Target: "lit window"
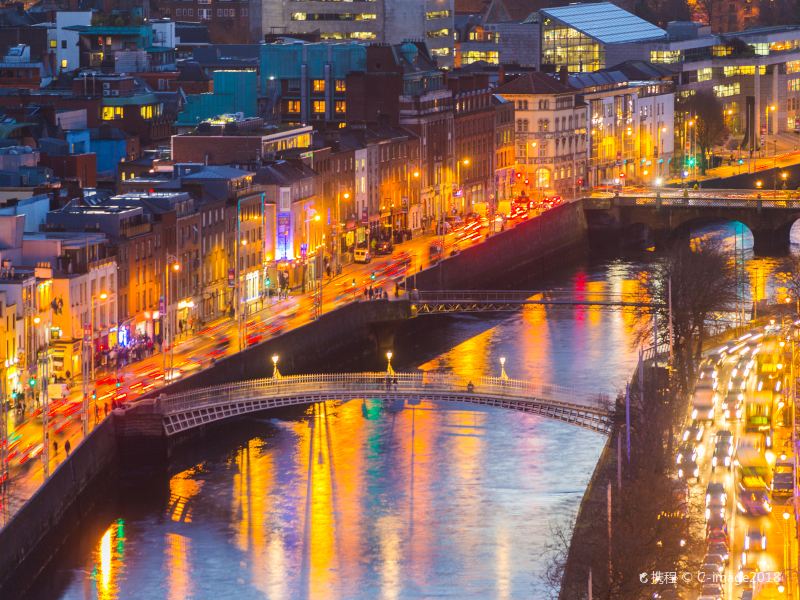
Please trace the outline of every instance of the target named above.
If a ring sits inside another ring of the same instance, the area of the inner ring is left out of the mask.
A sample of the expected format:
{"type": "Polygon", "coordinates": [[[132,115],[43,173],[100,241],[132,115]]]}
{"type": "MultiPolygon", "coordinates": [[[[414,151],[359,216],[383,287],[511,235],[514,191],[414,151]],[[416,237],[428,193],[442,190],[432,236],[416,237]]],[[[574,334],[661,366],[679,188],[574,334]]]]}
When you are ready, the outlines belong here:
{"type": "Polygon", "coordinates": [[[441,29],[427,32],[427,37],[431,38],[450,37],[450,30],[447,28],[443,28],[441,29]]]}
{"type": "Polygon", "coordinates": [[[335,91],[338,92],[345,92],[346,90],[346,81],[344,80],[339,79],[335,80],[335,91]]]}
{"type": "Polygon", "coordinates": [[[325,80],[321,79],[316,79],[312,81],[312,91],[315,92],[324,92],[325,90],[325,80]]]}
{"type": "Polygon", "coordinates": [[[346,103],[345,101],[337,100],[335,103],[335,112],[341,114],[345,113],[346,111],[346,103]]]}
{"type": "Polygon", "coordinates": [[[317,114],[324,114],[326,110],[326,105],[325,101],[321,100],[315,100],[313,103],[313,112],[317,114]]]}
{"type": "Polygon", "coordinates": [[[446,18],[450,16],[450,10],[440,10],[438,11],[432,11],[426,12],[426,19],[429,20],[442,18],[446,18]]]}
{"type": "Polygon", "coordinates": [[[697,81],[700,82],[707,81],[712,79],[713,73],[712,68],[702,68],[697,70],[697,81]]]}
{"type": "Polygon", "coordinates": [[[57,40],[50,40],[49,44],[50,46],[50,48],[56,48],[57,46],[57,40]]]}
{"type": "Polygon", "coordinates": [[[731,84],[726,84],[713,86],[713,90],[714,94],[718,97],[726,97],[740,94],[740,85],[738,82],[731,84]]]}
{"type": "Polygon", "coordinates": [[[287,103],[287,112],[292,113],[299,113],[300,111],[300,101],[298,100],[289,100],[287,103]]]}
{"type": "Polygon", "coordinates": [[[800,79],[792,79],[787,81],[788,89],[790,91],[795,92],[800,91],[800,79]]]}
{"type": "Polygon", "coordinates": [[[68,66],[68,60],[66,59],[62,59],[61,62],[61,67],[62,69],[66,69],[68,66]]]}
{"type": "Polygon", "coordinates": [[[123,107],[119,106],[103,106],[101,116],[102,120],[109,121],[123,118],[123,107]]]}
{"type": "Polygon", "coordinates": [[[450,48],[444,47],[446,48],[437,48],[431,49],[431,54],[434,56],[448,56],[450,52],[450,48]]]}
{"type": "Polygon", "coordinates": [[[307,13],[303,12],[296,12],[291,14],[291,20],[296,21],[305,21],[307,17],[307,13]]]}

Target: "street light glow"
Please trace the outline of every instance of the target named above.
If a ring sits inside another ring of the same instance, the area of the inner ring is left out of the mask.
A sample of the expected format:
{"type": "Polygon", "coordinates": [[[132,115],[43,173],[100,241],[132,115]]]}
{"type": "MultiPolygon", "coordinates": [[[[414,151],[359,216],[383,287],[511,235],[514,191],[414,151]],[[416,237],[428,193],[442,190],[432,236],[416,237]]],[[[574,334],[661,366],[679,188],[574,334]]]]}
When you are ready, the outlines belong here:
{"type": "Polygon", "coordinates": [[[462,160],[462,164],[466,165],[464,166],[469,166],[470,162],[470,160],[469,158],[465,158],[462,160]]]}
{"type": "Polygon", "coordinates": [[[177,272],[180,271],[181,267],[179,263],[174,263],[172,266],[173,271],[177,272]]]}
{"type": "Polygon", "coordinates": [[[417,170],[416,169],[413,173],[413,177],[418,178],[420,176],[420,172],[417,170]]]}
{"type": "Polygon", "coordinates": [[[271,359],[273,363],[273,365],[276,365],[278,363],[279,357],[276,353],[275,355],[272,355],[271,359]]]}
{"type": "Polygon", "coordinates": [[[317,215],[314,215],[314,221],[319,222],[321,220],[321,216],[319,214],[315,214],[317,215]]]}
{"type": "Polygon", "coordinates": [[[350,198],[350,193],[348,192],[344,192],[343,197],[346,201],[347,200],[350,198]]]}
{"type": "Polygon", "coordinates": [[[387,351],[386,354],[387,360],[391,361],[393,355],[392,351],[387,351]]]}
{"type": "Polygon", "coordinates": [[[99,296],[99,297],[101,300],[105,300],[108,298],[108,294],[105,292],[101,292],[99,296]]]}
{"type": "Polygon", "coordinates": [[[757,180],[755,183],[756,187],[760,189],[763,186],[763,182],[761,180],[757,180]]]}
{"type": "Polygon", "coordinates": [[[34,324],[39,325],[41,321],[41,318],[37,316],[33,319],[34,324]]]}

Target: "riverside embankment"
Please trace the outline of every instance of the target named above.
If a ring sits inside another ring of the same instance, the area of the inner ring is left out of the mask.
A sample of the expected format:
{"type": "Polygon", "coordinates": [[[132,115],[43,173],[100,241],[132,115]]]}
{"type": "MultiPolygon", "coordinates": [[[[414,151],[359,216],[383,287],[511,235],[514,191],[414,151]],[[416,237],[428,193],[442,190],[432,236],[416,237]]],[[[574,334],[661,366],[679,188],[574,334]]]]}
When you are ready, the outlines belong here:
{"type": "MultiPolygon", "coordinates": [[[[25,587],[51,558],[67,533],[77,527],[97,499],[96,486],[113,481],[122,457],[127,462],[146,455],[145,446],[129,444],[130,452],[120,452],[119,433],[128,431],[123,410],[118,412],[73,451],[74,456],[63,463],[51,478],[0,533],[0,596],[12,598],[25,592],[25,587]],[[81,462],[72,463],[81,455],[81,462]]],[[[218,362],[214,367],[169,387],[170,391],[268,375],[272,370],[271,355],[279,354],[283,372],[302,372],[339,369],[361,363],[361,367],[381,363],[382,349],[391,347],[394,332],[408,324],[408,303],[400,301],[373,301],[353,303],[323,316],[319,320],[276,337],[235,356],[218,362]]],[[[417,285],[424,289],[436,288],[438,280],[448,287],[475,288],[498,285],[514,286],[512,273],[522,271],[531,274],[543,273],[562,265],[571,248],[585,243],[586,228],[580,204],[568,204],[493,237],[484,243],[443,261],[441,265],[417,274],[417,285]]]]}

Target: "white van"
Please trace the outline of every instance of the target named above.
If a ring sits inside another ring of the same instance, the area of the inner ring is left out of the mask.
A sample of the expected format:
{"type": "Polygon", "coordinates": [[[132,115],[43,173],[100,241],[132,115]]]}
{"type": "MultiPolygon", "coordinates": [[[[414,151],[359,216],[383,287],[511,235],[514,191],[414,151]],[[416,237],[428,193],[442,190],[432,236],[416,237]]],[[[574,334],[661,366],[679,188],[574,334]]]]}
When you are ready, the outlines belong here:
{"type": "Polygon", "coordinates": [[[365,264],[371,262],[371,254],[367,248],[356,248],[354,251],[354,262],[361,263],[365,264]]]}

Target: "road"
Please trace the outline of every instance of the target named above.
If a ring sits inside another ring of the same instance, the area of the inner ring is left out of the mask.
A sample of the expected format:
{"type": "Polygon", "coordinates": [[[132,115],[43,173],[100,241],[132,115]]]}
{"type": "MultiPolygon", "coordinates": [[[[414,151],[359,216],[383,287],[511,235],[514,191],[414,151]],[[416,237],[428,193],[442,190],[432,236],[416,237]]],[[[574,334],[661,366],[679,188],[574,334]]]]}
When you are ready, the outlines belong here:
{"type": "MultiPolygon", "coordinates": [[[[202,330],[177,341],[171,355],[164,357],[159,351],[140,361],[109,371],[98,369],[91,389],[89,408],[90,428],[109,413],[113,403],[131,400],[164,385],[166,377],[179,377],[210,366],[218,358],[238,352],[240,345],[239,329],[233,319],[226,318],[210,324],[202,330]]],[[[443,243],[445,256],[483,241],[490,231],[485,221],[479,226],[456,226],[445,235],[427,234],[396,245],[391,255],[373,257],[369,263],[345,265],[341,274],[323,280],[321,296],[323,314],[348,302],[368,300],[363,292],[368,288],[385,290],[390,299],[395,296],[395,281],[436,264],[438,258],[429,253],[430,245],[443,243]]],[[[4,525],[45,480],[42,417],[38,409],[19,420],[11,410],[8,417],[9,447],[7,460],[9,477],[0,497],[0,526],[4,525]]],[[[255,344],[312,321],[315,315],[313,292],[299,293],[280,299],[274,296],[261,306],[253,304],[243,320],[241,346],[255,344]]],[[[79,378],[63,403],[54,402],[49,421],[50,445],[48,464],[50,473],[66,458],[65,445],[68,439],[72,449],[76,447],[82,438],[80,409],[83,386],[79,378]],[[54,452],[53,441],[59,445],[54,452]]],[[[503,227],[510,228],[537,214],[533,212],[508,219],[503,227]]]]}
{"type": "MultiPolygon", "coordinates": [[[[798,598],[796,571],[797,557],[796,520],[791,497],[783,501],[770,495],[770,511],[763,515],[747,515],[740,504],[739,487],[743,480],[748,446],[755,446],[770,473],[774,471],[776,461],[793,460],[790,417],[784,424],[782,415],[792,413],[778,410],[772,415],[774,424],[771,447],[766,447],[767,434],[754,434],[748,406],[755,406],[757,395],[771,389],[778,391],[774,398],[778,398],[786,379],[781,363],[774,363],[774,356],[781,356],[780,360],[790,360],[778,340],[783,336],[772,332],[766,335],[764,329],[752,332],[738,342],[729,343],[723,352],[715,351],[707,354],[703,366],[707,373],[716,372],[717,409],[713,420],[706,423],[701,442],[697,443],[699,479],[690,483],[690,509],[693,514],[702,516],[701,522],[707,523],[707,485],[721,482],[727,495],[724,512],[728,530],[730,560],[723,573],[724,598],[737,600],[746,589],[753,589],[756,600],[798,598]],[[732,432],[734,449],[730,469],[720,463],[716,468],[712,465],[715,442],[725,430],[732,432]],[[742,419],[725,419],[722,413],[722,402],[726,394],[743,386],[742,419]],[[766,550],[756,549],[762,539],[766,540],[766,550]],[[749,531],[752,543],[747,550],[745,540],[749,531]],[[771,364],[781,364],[781,369],[769,370],[771,364]]],[[[692,533],[705,539],[705,528],[692,533]]],[[[687,418],[687,426],[692,423],[691,413],[687,418]]]]}

